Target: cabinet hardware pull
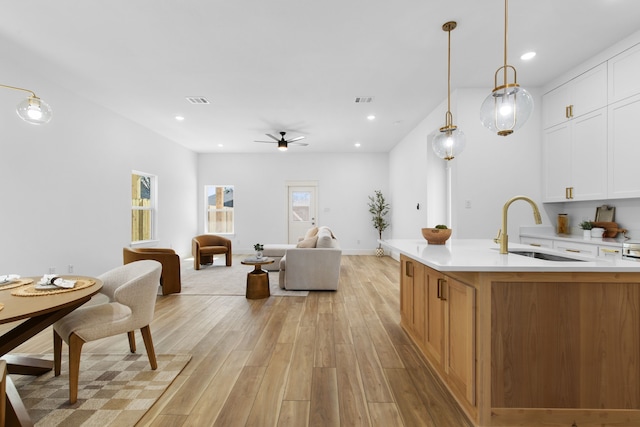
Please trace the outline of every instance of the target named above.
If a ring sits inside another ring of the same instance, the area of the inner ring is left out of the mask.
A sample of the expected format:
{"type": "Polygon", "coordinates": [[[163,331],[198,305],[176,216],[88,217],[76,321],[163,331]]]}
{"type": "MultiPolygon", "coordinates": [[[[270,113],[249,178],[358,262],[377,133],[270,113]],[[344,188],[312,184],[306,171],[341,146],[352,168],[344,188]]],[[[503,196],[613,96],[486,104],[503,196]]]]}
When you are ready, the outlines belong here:
{"type": "Polygon", "coordinates": [[[570,199],[569,194],[569,187],[566,187],[565,190],[565,199],[570,199]]]}
{"type": "Polygon", "coordinates": [[[446,301],[444,289],[446,283],[446,279],[439,278],[437,281],[437,295],[438,299],[440,299],[444,301],[446,301]]]}
{"type": "Polygon", "coordinates": [[[570,118],[573,117],[573,105],[570,105],[569,108],[569,114],[570,118]]]}
{"type": "Polygon", "coordinates": [[[617,253],[621,252],[619,250],[611,249],[602,248],[601,251],[607,253],[617,253]]]}
{"type": "Polygon", "coordinates": [[[569,187],[569,189],[570,197],[568,198],[572,199],[574,198],[573,191],[574,188],[573,187],[569,187]]]}
{"type": "Polygon", "coordinates": [[[566,249],[567,252],[578,253],[582,252],[580,250],[572,249],[566,249]]]}
{"type": "Polygon", "coordinates": [[[566,106],[565,109],[565,118],[568,118],[566,119],[570,118],[569,111],[569,106],[566,106]]]}
{"type": "Polygon", "coordinates": [[[530,246],[536,247],[540,247],[543,245],[536,243],[530,243],[530,246]]]}
{"type": "Polygon", "coordinates": [[[408,277],[413,277],[413,266],[412,262],[408,261],[407,261],[405,265],[405,275],[408,277]]]}

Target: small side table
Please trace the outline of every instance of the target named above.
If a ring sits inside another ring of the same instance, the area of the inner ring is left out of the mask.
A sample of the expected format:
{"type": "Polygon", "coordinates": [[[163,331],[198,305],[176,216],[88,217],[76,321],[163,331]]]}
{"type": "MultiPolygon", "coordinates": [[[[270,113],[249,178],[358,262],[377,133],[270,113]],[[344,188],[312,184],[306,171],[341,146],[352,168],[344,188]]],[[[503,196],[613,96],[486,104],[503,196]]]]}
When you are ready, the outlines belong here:
{"type": "Polygon", "coordinates": [[[252,258],[248,258],[241,261],[241,264],[246,265],[253,265],[255,269],[247,274],[246,299],[259,299],[269,297],[270,295],[269,279],[268,272],[261,269],[261,266],[274,263],[274,259],[265,257],[260,259],[252,258]]]}

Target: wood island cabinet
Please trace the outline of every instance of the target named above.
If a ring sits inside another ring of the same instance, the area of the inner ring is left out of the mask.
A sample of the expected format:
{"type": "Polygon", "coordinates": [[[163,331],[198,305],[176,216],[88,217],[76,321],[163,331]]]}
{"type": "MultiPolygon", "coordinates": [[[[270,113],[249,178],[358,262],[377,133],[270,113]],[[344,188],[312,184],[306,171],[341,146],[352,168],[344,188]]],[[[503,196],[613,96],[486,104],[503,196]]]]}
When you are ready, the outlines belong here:
{"type": "Polygon", "coordinates": [[[625,427],[640,426],[640,272],[590,272],[440,271],[401,253],[401,325],[474,426],[625,427]]]}
{"type": "Polygon", "coordinates": [[[475,411],[476,396],[475,391],[475,288],[443,274],[403,255],[401,259],[403,273],[401,277],[401,313],[402,325],[444,382],[455,392],[461,403],[470,411],[475,411]],[[409,302],[411,296],[419,298],[420,301],[409,302]],[[423,313],[415,313],[419,309],[423,313]]]}

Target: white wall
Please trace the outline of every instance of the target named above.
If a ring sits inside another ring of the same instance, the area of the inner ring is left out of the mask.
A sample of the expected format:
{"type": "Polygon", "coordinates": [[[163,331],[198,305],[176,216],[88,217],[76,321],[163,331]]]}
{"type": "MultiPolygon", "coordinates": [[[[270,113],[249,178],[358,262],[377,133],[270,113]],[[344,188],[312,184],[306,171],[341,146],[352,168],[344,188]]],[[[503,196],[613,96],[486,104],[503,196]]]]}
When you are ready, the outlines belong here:
{"type": "Polygon", "coordinates": [[[419,123],[389,154],[390,200],[395,208],[392,223],[392,237],[396,239],[405,238],[422,238],[421,228],[432,227],[441,223],[454,227],[447,218],[446,193],[446,162],[436,156],[431,147],[431,141],[434,131],[444,125],[446,103],[443,103],[435,110],[419,123]],[[416,208],[420,203],[420,209],[416,208]]]}
{"type": "MultiPolygon", "coordinates": [[[[465,150],[451,162],[439,159],[433,154],[430,144],[432,132],[444,125],[446,106],[445,101],[421,122],[419,126],[400,142],[390,153],[390,191],[396,207],[393,238],[421,238],[420,228],[437,225],[445,214],[440,207],[447,203],[443,190],[446,182],[447,168],[451,169],[451,225],[455,238],[494,238],[501,226],[502,207],[509,198],[518,195],[525,195],[536,201],[543,215],[543,222],[550,223],[541,206],[541,147],[540,100],[537,89],[533,87],[531,91],[536,106],[533,114],[524,127],[507,137],[501,137],[493,134],[481,125],[479,118],[479,107],[489,92],[484,89],[460,89],[452,93],[452,112],[455,124],[465,133],[467,142],[465,150]],[[426,201],[434,210],[428,210],[424,213],[415,210],[416,201],[426,201]]],[[[534,223],[531,209],[527,203],[518,201],[509,208],[509,236],[512,241],[518,241],[519,226],[534,223]]]]}
{"type": "MultiPolygon", "coordinates": [[[[524,195],[533,199],[540,208],[544,223],[549,224],[549,219],[542,210],[541,193],[542,188],[541,168],[542,142],[541,119],[541,101],[538,88],[526,88],[534,98],[534,112],[522,128],[505,137],[494,134],[485,128],[479,120],[479,108],[490,91],[485,89],[466,89],[458,90],[457,123],[467,136],[467,145],[465,151],[452,163],[453,171],[452,208],[455,223],[459,230],[458,238],[494,238],[501,227],[502,209],[506,201],[517,195],[524,195]],[[471,207],[467,208],[467,200],[471,207]]],[[[519,226],[534,224],[532,210],[527,202],[517,201],[510,206],[508,213],[508,233],[510,241],[518,241],[519,226]]]]}
{"type": "MultiPolygon", "coordinates": [[[[253,243],[287,243],[287,181],[316,181],[318,185],[318,224],[331,227],[345,254],[372,253],[377,246],[377,231],[373,228],[368,210],[368,196],[379,190],[388,197],[389,166],[387,153],[325,154],[302,154],[289,151],[283,154],[274,149],[274,154],[200,154],[198,160],[198,232],[204,232],[204,198],[203,193],[205,185],[234,185],[235,234],[231,238],[235,253],[252,253],[253,243]]],[[[395,209],[393,205],[389,217],[395,216],[395,209]]]]}
{"type": "Polygon", "coordinates": [[[0,201],[2,208],[0,215],[0,274],[42,275],[54,267],[59,274],[67,273],[69,263],[73,265],[75,274],[97,275],[122,263],[122,248],[130,243],[131,171],[138,170],[157,175],[159,188],[158,246],[173,247],[181,254],[190,254],[191,238],[196,231],[196,154],[95,104],[49,82],[43,77],[20,68],[10,61],[3,64],[3,83],[30,88],[53,108],[53,120],[46,125],[34,126],[21,121],[15,114],[15,105],[24,97],[21,93],[0,89],[0,127],[2,134],[0,141],[0,201]]]}

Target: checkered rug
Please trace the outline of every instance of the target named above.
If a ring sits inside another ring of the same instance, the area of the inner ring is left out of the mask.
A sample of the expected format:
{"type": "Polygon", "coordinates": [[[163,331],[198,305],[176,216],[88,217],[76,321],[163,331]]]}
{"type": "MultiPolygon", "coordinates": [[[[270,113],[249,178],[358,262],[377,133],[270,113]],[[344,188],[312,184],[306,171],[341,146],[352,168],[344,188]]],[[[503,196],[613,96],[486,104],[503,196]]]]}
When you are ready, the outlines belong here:
{"type": "MultiPolygon", "coordinates": [[[[81,355],[81,362],[78,400],[74,405],[69,404],[68,361],[63,357],[61,376],[55,377],[52,371],[38,377],[15,375],[11,376],[32,420],[36,426],[118,426],[133,426],[159,398],[191,359],[191,355],[157,355],[158,370],[151,370],[146,353],[126,354],[95,354],[87,353],[81,355]]],[[[29,355],[53,361],[53,355],[29,355]]]]}

